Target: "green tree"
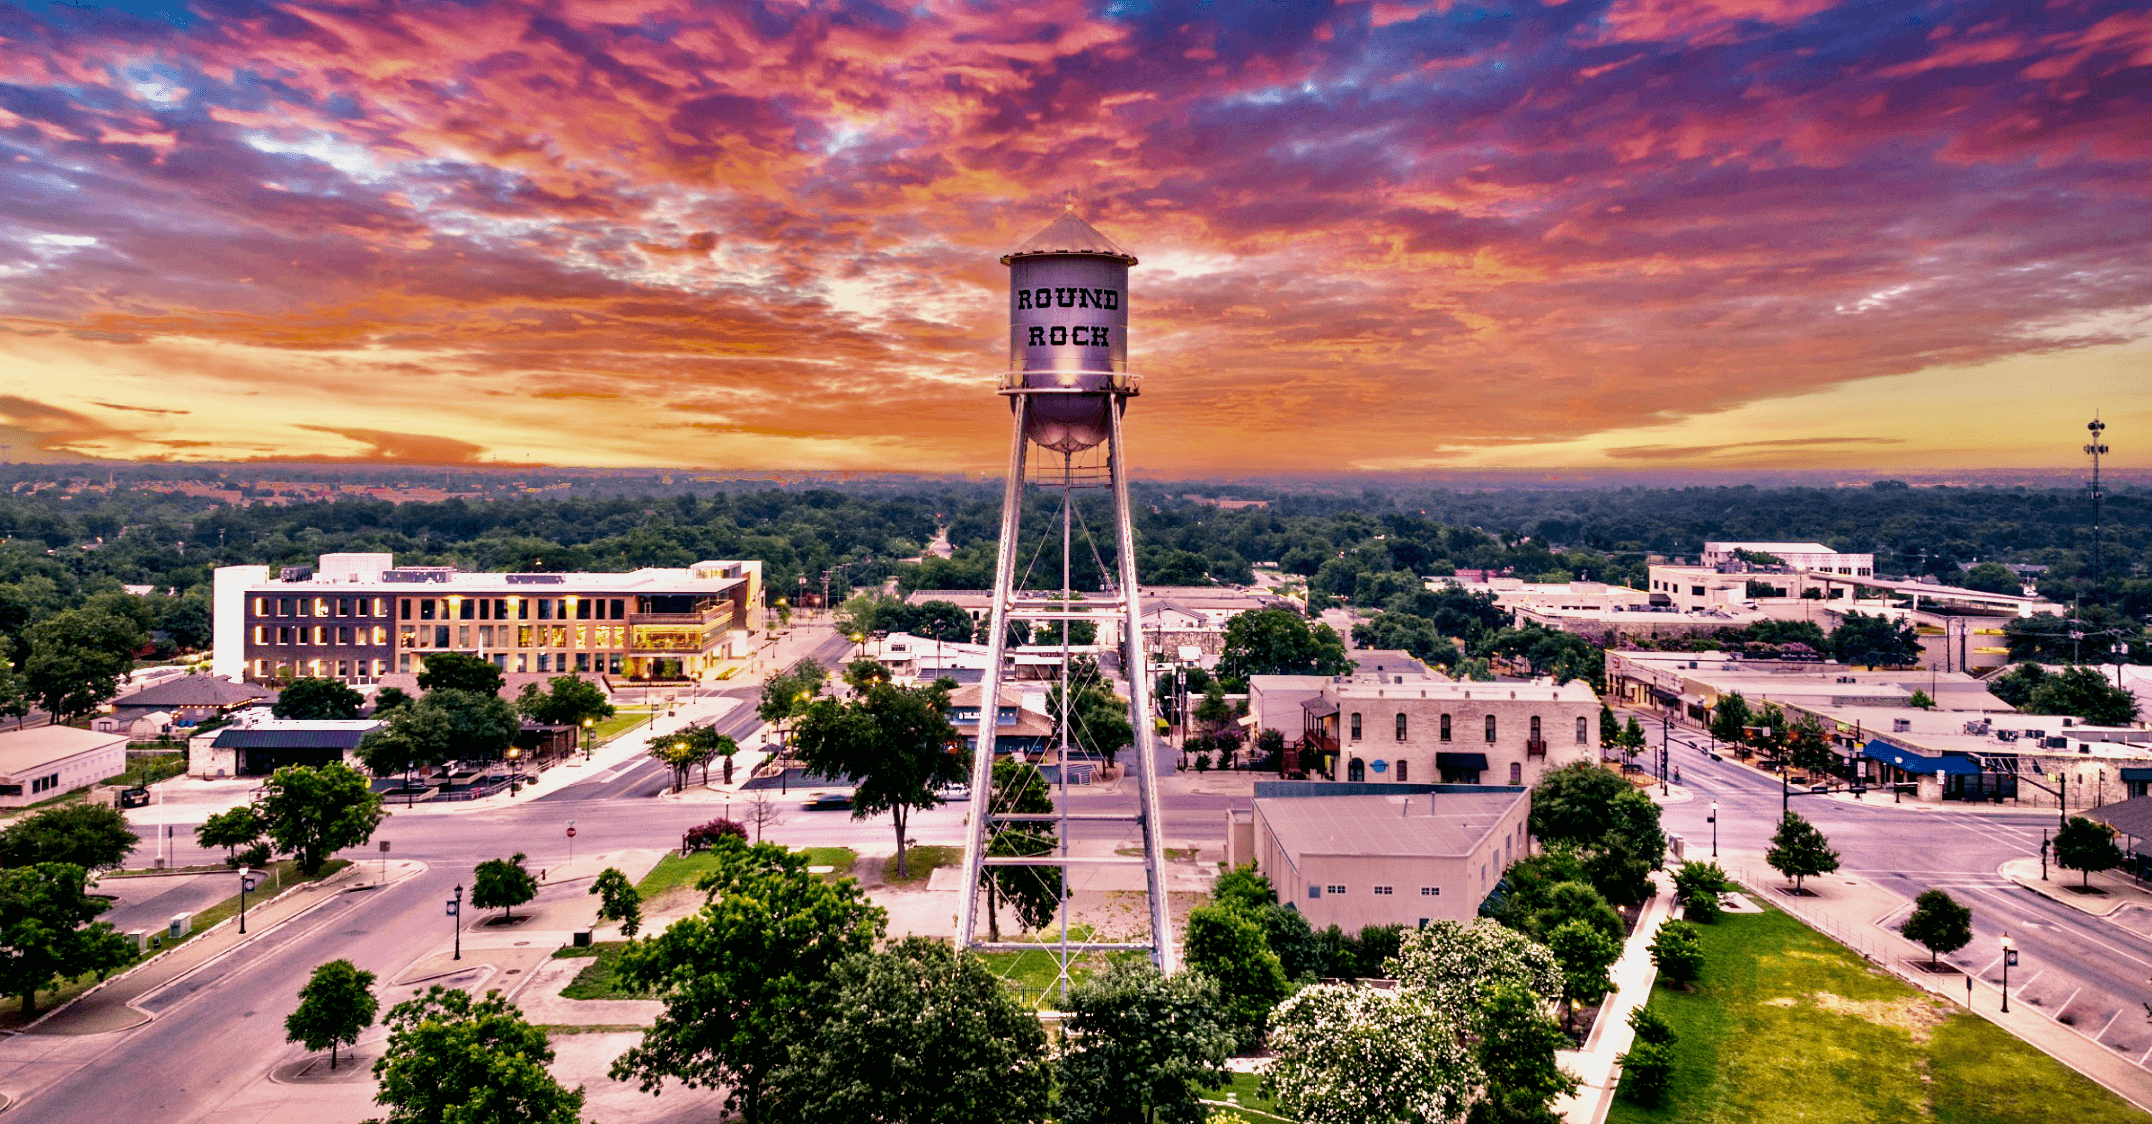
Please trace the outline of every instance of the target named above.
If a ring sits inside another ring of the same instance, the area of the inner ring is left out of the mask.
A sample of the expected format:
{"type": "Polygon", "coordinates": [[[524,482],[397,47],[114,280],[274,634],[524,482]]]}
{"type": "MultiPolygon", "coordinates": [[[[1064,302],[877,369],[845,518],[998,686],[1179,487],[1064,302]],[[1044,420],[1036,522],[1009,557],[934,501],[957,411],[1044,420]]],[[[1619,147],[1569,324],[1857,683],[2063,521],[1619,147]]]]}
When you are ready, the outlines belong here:
{"type": "Polygon", "coordinates": [[[1523,931],[1543,942],[1553,930],[1570,921],[1580,921],[1616,940],[1620,940],[1625,929],[1620,915],[1599,891],[1585,881],[1565,881],[1548,886],[1537,895],[1538,900],[1523,919],[1523,931]]]}
{"type": "Polygon", "coordinates": [[[1615,799],[1634,787],[1612,770],[1591,762],[1575,762],[1548,771],[1533,789],[1529,819],[1529,831],[1544,844],[1566,844],[1583,849],[1601,841],[1614,826],[1610,806],[1615,799]]]}
{"type": "Polygon", "coordinates": [[[2046,669],[2037,663],[2026,662],[2017,664],[2005,672],[1992,676],[1987,682],[1988,691],[2015,709],[2024,710],[2030,702],[2034,692],[2048,677],[2046,669]]]}
{"type": "Polygon", "coordinates": [[[1440,1010],[1468,1012],[1480,1011],[1488,988],[1505,981],[1516,983],[1548,1002],[1563,993],[1563,971],[1548,948],[1530,937],[1486,918],[1467,924],[1444,920],[1404,933],[1396,958],[1386,966],[1386,974],[1405,986],[1426,991],[1440,1010]]]}
{"type": "Polygon", "coordinates": [[[1561,1119],[1551,1109],[1553,1099],[1575,1093],[1579,1080],[1559,1067],[1556,1054],[1572,1046],[1558,1024],[1547,1015],[1545,1002],[1534,992],[1510,980],[1492,984],[1484,993],[1475,1020],[1477,1035],[1476,1058],[1484,1080],[1484,1094],[1467,1116],[1468,1124],[1554,1124],[1561,1119]]]}
{"type": "Polygon", "coordinates": [[[17,821],[0,833],[0,865],[19,867],[50,863],[70,864],[92,870],[120,867],[138,845],[137,838],[121,812],[109,805],[74,803],[47,808],[17,821]]]}
{"type": "Polygon", "coordinates": [[[253,804],[248,803],[211,815],[196,830],[197,843],[204,848],[224,847],[227,852],[226,865],[236,866],[239,848],[252,848],[262,837],[266,830],[266,824],[253,804]]]}
{"type": "Polygon", "coordinates": [[[955,751],[959,735],[946,718],[947,694],[939,686],[907,687],[887,683],[872,687],[851,700],[818,699],[801,717],[795,736],[798,755],[810,771],[829,777],[840,777],[855,785],[852,818],[858,821],[888,812],[897,838],[897,875],[906,876],[906,828],[911,810],[936,806],[935,788],[963,779],[965,766],[955,751]]]}
{"type": "Polygon", "coordinates": [[[588,892],[600,896],[600,904],[596,916],[599,921],[612,921],[617,923],[623,936],[632,940],[636,936],[642,922],[640,893],[618,868],[607,867],[597,876],[588,892]]]}
{"type": "Polygon", "coordinates": [[[415,699],[401,687],[390,685],[381,688],[375,692],[373,700],[374,716],[385,717],[388,713],[404,706],[410,705],[415,699]]]}
{"type": "Polygon", "coordinates": [[[887,918],[850,879],[831,884],[808,872],[806,858],[774,844],[747,845],[728,836],[713,847],[718,866],[697,885],[710,896],[703,908],[648,939],[635,942],[620,959],[619,976],[626,985],[661,996],[666,1006],[638,1045],[614,1061],[614,1080],[638,1080],[645,1092],[655,1092],[666,1076],[694,1086],[725,1088],[727,1108],[740,1111],[749,1124],[764,1124],[768,1080],[790,1058],[794,1034],[811,1020],[820,992],[838,961],[872,950],[883,934],[887,918]]]}
{"type": "Polygon", "coordinates": [[[1722,695],[1714,709],[1707,730],[1716,739],[1731,746],[1745,749],[1747,742],[1745,727],[1754,724],[1752,713],[1744,697],[1737,690],[1722,695]]]}
{"type": "Polygon", "coordinates": [[[1562,923],[1548,934],[1546,944],[1561,971],[1565,1021],[1569,1021],[1577,1004],[1596,1005],[1614,988],[1608,971],[1621,955],[1622,943],[1579,920],[1562,923]]]}
{"type": "Polygon", "coordinates": [[[1056,1069],[1060,1092],[1056,1106],[1061,1124],[1199,1124],[1208,1115],[1201,1097],[1228,1080],[1225,1064],[1235,1038],[1218,1013],[1220,998],[1216,982],[1198,973],[1183,972],[1167,977],[1146,961],[1118,959],[1071,989],[1056,1069]]]}
{"type": "Polygon", "coordinates": [[[1252,916],[1277,903],[1277,895],[1269,879],[1260,873],[1252,860],[1222,872],[1214,879],[1211,895],[1212,903],[1252,916]]]}
{"type": "Polygon", "coordinates": [[[536,897],[537,879],[523,866],[526,856],[519,851],[507,859],[490,859],[478,863],[473,874],[471,900],[474,907],[481,909],[503,908],[505,920],[512,921],[512,910],[515,905],[527,903],[536,897]]]}
{"type": "Polygon", "coordinates": [[[2000,562],[1985,561],[1972,566],[1961,579],[1959,584],[1964,588],[1991,593],[2015,596],[2021,595],[2024,589],[2024,581],[2000,562]]]}
{"type": "MultiPolygon", "coordinates": [[[[1672,1043],[1647,1040],[1640,1033],[1630,1050],[1616,1056],[1622,1070],[1617,1093],[1624,1099],[1646,1107],[1657,1107],[1663,1103],[1672,1083],[1675,1056],[1672,1043]]],[[[1640,1007],[1635,1010],[1641,1012],[1649,1009],[1640,1007]]]]}
{"type": "Polygon", "coordinates": [[[2082,885],[2089,886],[2089,873],[2112,869],[2123,861],[2122,851],[2114,842],[2115,831],[2111,826],[2083,817],[2073,816],[2055,833],[2052,843],[2057,866],[2082,871],[2082,885]]]}
{"type": "Polygon", "coordinates": [[[854,955],[835,965],[817,1016],[800,1030],[798,1044],[771,1078],[770,1116],[803,1124],[853,1124],[859,1120],[899,1124],[1034,1124],[1046,1118],[1051,1087],[1046,1035],[1036,1015],[1019,1007],[1007,986],[976,957],[956,952],[942,941],[912,937],[898,942],[886,951],[854,955]]]}
{"type": "Polygon", "coordinates": [[[360,1034],[374,1022],[379,1004],[371,989],[376,975],[356,968],[349,960],[337,959],[318,966],[300,993],[298,1006],[286,1020],[287,1041],[300,1043],[307,1051],[330,1050],[332,1072],[337,1068],[339,1047],[355,1044],[360,1034]]]}
{"type": "Polygon", "coordinates": [[[29,696],[57,719],[63,721],[88,713],[113,697],[133,664],[134,654],[148,644],[148,636],[131,618],[85,608],[59,612],[29,626],[22,635],[29,651],[21,666],[29,696]]]}
{"type": "Polygon", "coordinates": [[[444,689],[464,691],[487,696],[497,696],[505,684],[505,676],[502,670],[490,660],[473,654],[454,652],[440,652],[424,656],[422,669],[417,678],[417,685],[423,693],[444,689]]]}
{"type": "Polygon", "coordinates": [[[1820,720],[1811,715],[1804,715],[1790,724],[1785,743],[1786,753],[1791,764],[1812,774],[1826,772],[1835,762],[1835,755],[1832,751],[1829,733],[1820,720]]]}
{"type": "Polygon", "coordinates": [[[947,642],[962,643],[972,641],[975,626],[968,612],[960,606],[947,600],[930,600],[911,607],[912,612],[907,623],[909,632],[924,638],[947,642]]]}
{"type": "Polygon", "coordinates": [[[2140,708],[2131,692],[2112,683],[2100,672],[2090,667],[2074,666],[2044,678],[2030,693],[2022,709],[2028,713],[2079,717],[2089,724],[2101,726],[2128,726],[2137,723],[2140,708]]]}
{"type": "Polygon", "coordinates": [[[1216,675],[1235,691],[1245,690],[1248,676],[1262,674],[1342,675],[1353,668],[1341,638],[1326,625],[1312,623],[1291,608],[1268,608],[1242,613],[1230,619],[1225,630],[1216,675]]]}
{"type": "Polygon", "coordinates": [[[1270,1044],[1276,1056],[1264,1079],[1264,1089],[1275,1098],[1282,1114],[1305,1124],[1367,1124],[1371,1122],[1449,1121],[1461,1116],[1485,1078],[1456,1018],[1427,992],[1416,989],[1386,991],[1350,986],[1317,984],[1303,989],[1278,1008],[1270,1044]]]}
{"type": "Polygon", "coordinates": [[[455,760],[494,760],[512,744],[522,727],[514,706],[495,695],[445,687],[430,692],[413,703],[391,710],[383,726],[363,736],[355,754],[376,775],[385,776],[455,760]]]}
{"type": "Polygon", "coordinates": [[[803,713],[812,699],[820,693],[827,678],[826,670],[812,659],[802,659],[784,670],[773,675],[765,682],[758,701],[756,713],[763,722],[780,723],[798,716],[803,713]]]}
{"type": "Polygon", "coordinates": [[[1226,1018],[1244,1048],[1260,1042],[1272,1009],[1290,993],[1291,986],[1278,957],[1270,949],[1261,926],[1234,909],[1218,905],[1206,905],[1190,912],[1186,932],[1186,966],[1217,981],[1223,998],[1220,1013],[1226,1018]]]}
{"type": "Polygon", "coordinates": [[[1972,939],[1972,911],[1942,890],[1926,890],[1916,897],[1913,909],[1902,926],[1902,932],[1905,937],[1928,948],[1931,952],[1931,968],[1937,965],[1939,955],[1954,952],[1966,946],[1972,939]]]}
{"type": "Polygon", "coordinates": [[[318,873],[334,851],[366,844],[385,815],[380,796],[372,792],[365,776],[341,762],[331,762],[319,767],[287,766],[277,769],[263,787],[263,796],[255,803],[264,821],[265,833],[279,851],[293,856],[300,870],[310,877],[318,873]]]}
{"type": "MultiPolygon", "coordinates": [[[[1115,694],[1099,677],[1094,663],[1084,668],[1072,668],[1071,677],[1075,688],[1065,696],[1074,700],[1068,720],[1071,736],[1079,746],[1094,751],[1111,764],[1121,750],[1134,743],[1134,730],[1129,718],[1127,700],[1115,694]]],[[[1057,727],[1061,721],[1064,691],[1057,685],[1048,691],[1047,710],[1057,727]]]]}
{"type": "Polygon", "coordinates": [[[94,973],[100,979],[134,959],[126,940],[108,923],[91,921],[106,905],[85,895],[86,873],[82,867],[66,863],[50,863],[0,870],[0,994],[19,996],[25,1017],[36,1012],[36,992],[60,981],[94,973]]]}
{"type": "Polygon", "coordinates": [[[1921,651],[1918,635],[1911,622],[1853,611],[1848,613],[1830,638],[1836,659],[1848,664],[1871,666],[1910,666],[1919,663],[1921,651]]]}
{"type": "Polygon", "coordinates": [[[273,716],[283,719],[316,720],[345,720],[358,718],[365,701],[359,692],[338,680],[324,677],[300,677],[281,689],[272,707],[273,716]]]}
{"type": "Polygon", "coordinates": [[[1840,855],[1829,847],[1824,835],[1796,812],[1788,810],[1784,814],[1766,854],[1766,861],[1774,870],[1793,880],[1798,892],[1805,877],[1827,874],[1838,869],[1840,855]]]}
{"type": "Polygon", "coordinates": [[[579,1124],[584,1097],[581,1088],[566,1090],[547,1070],[555,1056],[546,1033],[526,1021],[519,1010],[496,991],[476,1000],[463,991],[434,986],[422,995],[393,1007],[386,1021],[392,1032],[373,1071],[380,1085],[375,1100],[389,1109],[383,1124],[579,1124]]]}
{"type": "Polygon", "coordinates": [[[1430,619],[1406,613],[1391,611],[1378,614],[1367,622],[1355,624],[1351,632],[1355,646],[1368,649],[1401,650],[1431,665],[1453,667],[1463,656],[1456,643],[1442,633],[1439,626],[1430,619]]]}
{"type": "Polygon", "coordinates": [[[1229,724],[1234,719],[1234,710],[1225,698],[1222,685],[1214,681],[1204,693],[1202,701],[1194,709],[1192,717],[1215,731],[1229,724]]]}
{"type": "Polygon", "coordinates": [[[598,722],[614,717],[616,710],[600,686],[574,675],[559,675],[549,679],[543,692],[535,682],[525,684],[514,705],[524,718],[541,725],[581,727],[585,721],[598,722]]]}
{"type": "MultiPolygon", "coordinates": [[[[983,868],[981,876],[986,892],[990,940],[1000,940],[998,908],[1004,898],[1014,906],[1023,929],[1038,930],[1051,923],[1062,899],[1064,884],[1062,869],[1049,866],[1000,866],[983,868]]],[[[1050,793],[1041,771],[1034,765],[1001,758],[993,763],[991,805],[994,811],[1018,814],[1042,814],[1054,811],[1050,793]]],[[[995,820],[990,824],[989,855],[1023,857],[1051,854],[1057,843],[1057,833],[1049,826],[1037,822],[995,820]]]]}
{"type": "Polygon", "coordinates": [[[1699,930],[1689,921],[1671,919],[1664,922],[1654,936],[1649,948],[1651,959],[1664,978],[1685,988],[1700,977],[1705,962],[1699,930]]]}
{"type": "Polygon", "coordinates": [[[1720,896],[1732,887],[1722,867],[1715,863],[1685,861],[1673,874],[1675,898],[1683,907],[1685,919],[1695,922],[1711,923],[1717,919],[1721,911],[1720,896]]]}
{"type": "Polygon", "coordinates": [[[1937,705],[1936,701],[1923,690],[1916,688],[1908,699],[1907,705],[1912,708],[1926,711],[1936,709],[1937,705]]]}
{"type": "Polygon", "coordinates": [[[862,690],[872,684],[889,680],[892,676],[888,667],[879,661],[871,658],[857,658],[847,664],[843,674],[843,680],[855,690],[862,690]]]}
{"type": "MultiPolygon", "coordinates": [[[[4,655],[0,653],[0,718],[15,719],[20,729],[21,720],[27,716],[34,707],[29,681],[4,655]]],[[[4,647],[5,638],[0,636],[0,647],[4,647]]]]}

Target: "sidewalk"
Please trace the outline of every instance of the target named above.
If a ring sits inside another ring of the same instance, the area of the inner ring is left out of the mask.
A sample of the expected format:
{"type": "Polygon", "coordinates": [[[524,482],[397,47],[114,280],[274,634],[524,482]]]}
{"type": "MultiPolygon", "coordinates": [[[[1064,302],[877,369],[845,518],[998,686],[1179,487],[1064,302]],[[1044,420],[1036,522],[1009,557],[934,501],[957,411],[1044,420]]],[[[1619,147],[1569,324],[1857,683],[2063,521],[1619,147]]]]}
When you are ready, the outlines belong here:
{"type": "MultiPolygon", "coordinates": [[[[1955,1005],[1966,1003],[1965,972],[1931,975],[1912,966],[1929,960],[1929,952],[1885,926],[1911,905],[1908,901],[1859,877],[1839,873],[1806,882],[1817,896],[1796,898],[1781,891],[1786,882],[1767,867],[1760,853],[1728,851],[1725,862],[1729,875],[1761,899],[1822,932],[1918,990],[1929,992],[1955,1005]]],[[[2007,1015],[2000,1011],[2000,989],[1981,972],[1972,974],[1978,985],[1973,1011],[2140,1108],[2152,1112],[2152,1072],[2060,1022],[2039,1004],[2019,998],[2029,977],[2013,981],[2013,1007],[2007,1015]]]]}
{"type": "MultiPolygon", "coordinates": [[[[247,912],[248,932],[240,935],[236,918],[228,919],[184,943],[106,981],[52,1011],[24,1029],[27,1034],[75,1036],[107,1033],[127,1029],[148,1022],[152,1017],[134,1004],[264,935],[351,890],[373,887],[379,868],[371,862],[357,862],[323,881],[301,884],[269,900],[251,904],[247,912]]],[[[422,864],[406,860],[391,863],[391,882],[400,881],[425,869],[422,864]]]]}
{"type": "Polygon", "coordinates": [[[1658,972],[1650,957],[1649,946],[1661,924],[1670,916],[1674,894],[1670,875],[1662,871],[1651,875],[1657,892],[1648,903],[1610,974],[1618,990],[1606,1001],[1582,1050],[1557,1052],[1558,1063],[1583,1083],[1575,1094],[1556,1100],[1553,1107],[1568,1124],[1598,1124],[1606,1118],[1620,1080],[1617,1056],[1631,1048],[1634,1033],[1627,1023],[1630,1012],[1649,1001],[1658,972]]]}
{"type": "Polygon", "coordinates": [[[2075,890],[2088,881],[2084,874],[2048,864],[2047,880],[2043,881],[2041,860],[2034,858],[2017,858],[2004,863],[1998,872],[2027,890],[2095,917],[2109,918],[2126,906],[2152,907],[2152,889],[2130,877],[2109,871],[2091,873],[2089,885],[2100,893],[2086,895],[2075,890]]]}

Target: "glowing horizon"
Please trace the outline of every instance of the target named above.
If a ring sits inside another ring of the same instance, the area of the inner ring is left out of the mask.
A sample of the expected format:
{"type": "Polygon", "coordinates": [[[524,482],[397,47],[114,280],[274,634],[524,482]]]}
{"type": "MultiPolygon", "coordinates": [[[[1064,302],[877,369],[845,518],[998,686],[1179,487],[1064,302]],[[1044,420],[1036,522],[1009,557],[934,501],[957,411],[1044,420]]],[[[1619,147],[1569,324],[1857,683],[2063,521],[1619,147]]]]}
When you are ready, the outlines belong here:
{"type": "Polygon", "coordinates": [[[2110,422],[2117,469],[2152,467],[2152,367],[2152,12],[2094,5],[1935,4],[1891,11],[1811,0],[1577,0],[1547,7],[1378,2],[1309,7],[1043,2],[1014,7],[478,0],[454,6],[141,2],[91,9],[33,1],[0,30],[0,431],[16,459],[283,460],[756,470],[993,471],[1005,453],[1006,410],[991,391],[1005,346],[1004,253],[1053,218],[1066,200],[1143,261],[1131,275],[1131,363],[1146,379],[1129,424],[1144,472],[1161,477],[1485,468],[2069,469],[2094,409],[2110,422]]]}

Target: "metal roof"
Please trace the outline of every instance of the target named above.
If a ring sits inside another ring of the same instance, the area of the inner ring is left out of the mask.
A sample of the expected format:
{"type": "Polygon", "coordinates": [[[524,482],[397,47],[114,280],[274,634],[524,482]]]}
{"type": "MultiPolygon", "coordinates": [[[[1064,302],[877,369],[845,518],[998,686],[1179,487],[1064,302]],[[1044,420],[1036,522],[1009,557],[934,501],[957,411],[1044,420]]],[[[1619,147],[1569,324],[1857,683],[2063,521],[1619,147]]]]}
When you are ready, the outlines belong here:
{"type": "Polygon", "coordinates": [[[231,728],[218,732],[212,744],[216,748],[257,749],[356,749],[367,730],[349,728],[313,729],[273,728],[263,729],[231,728]]]}
{"type": "Polygon", "coordinates": [[[108,750],[123,751],[129,737],[125,732],[103,733],[62,726],[47,726],[0,732],[0,776],[17,777],[28,771],[42,768],[83,753],[108,750]]]}
{"type": "Polygon", "coordinates": [[[1872,740],[1863,748],[1862,755],[1891,765],[1909,773],[1918,774],[1978,775],[1981,771],[1979,765],[1970,758],[1955,756],[1926,757],[1879,740],[1872,740]]]}
{"type": "Polygon", "coordinates": [[[1003,264],[1009,264],[1014,258],[1063,254],[1099,256],[1117,259],[1128,265],[1137,265],[1137,259],[1071,211],[1067,211],[1002,259],[1003,264]]]}

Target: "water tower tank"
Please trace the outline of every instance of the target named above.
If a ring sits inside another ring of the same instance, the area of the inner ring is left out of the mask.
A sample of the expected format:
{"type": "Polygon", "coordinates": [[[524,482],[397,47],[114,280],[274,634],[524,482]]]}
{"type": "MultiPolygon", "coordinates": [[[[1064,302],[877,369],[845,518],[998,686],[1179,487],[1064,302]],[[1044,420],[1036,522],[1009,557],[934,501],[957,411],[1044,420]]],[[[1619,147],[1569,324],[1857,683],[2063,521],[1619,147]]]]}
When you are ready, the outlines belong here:
{"type": "Polygon", "coordinates": [[[1001,261],[1010,268],[1010,383],[1044,393],[1030,394],[1031,411],[1027,434],[1033,443],[1068,454],[1100,444],[1108,436],[1110,392],[1127,381],[1127,274],[1137,260],[1073,213],[1064,214],[1001,261]]]}

